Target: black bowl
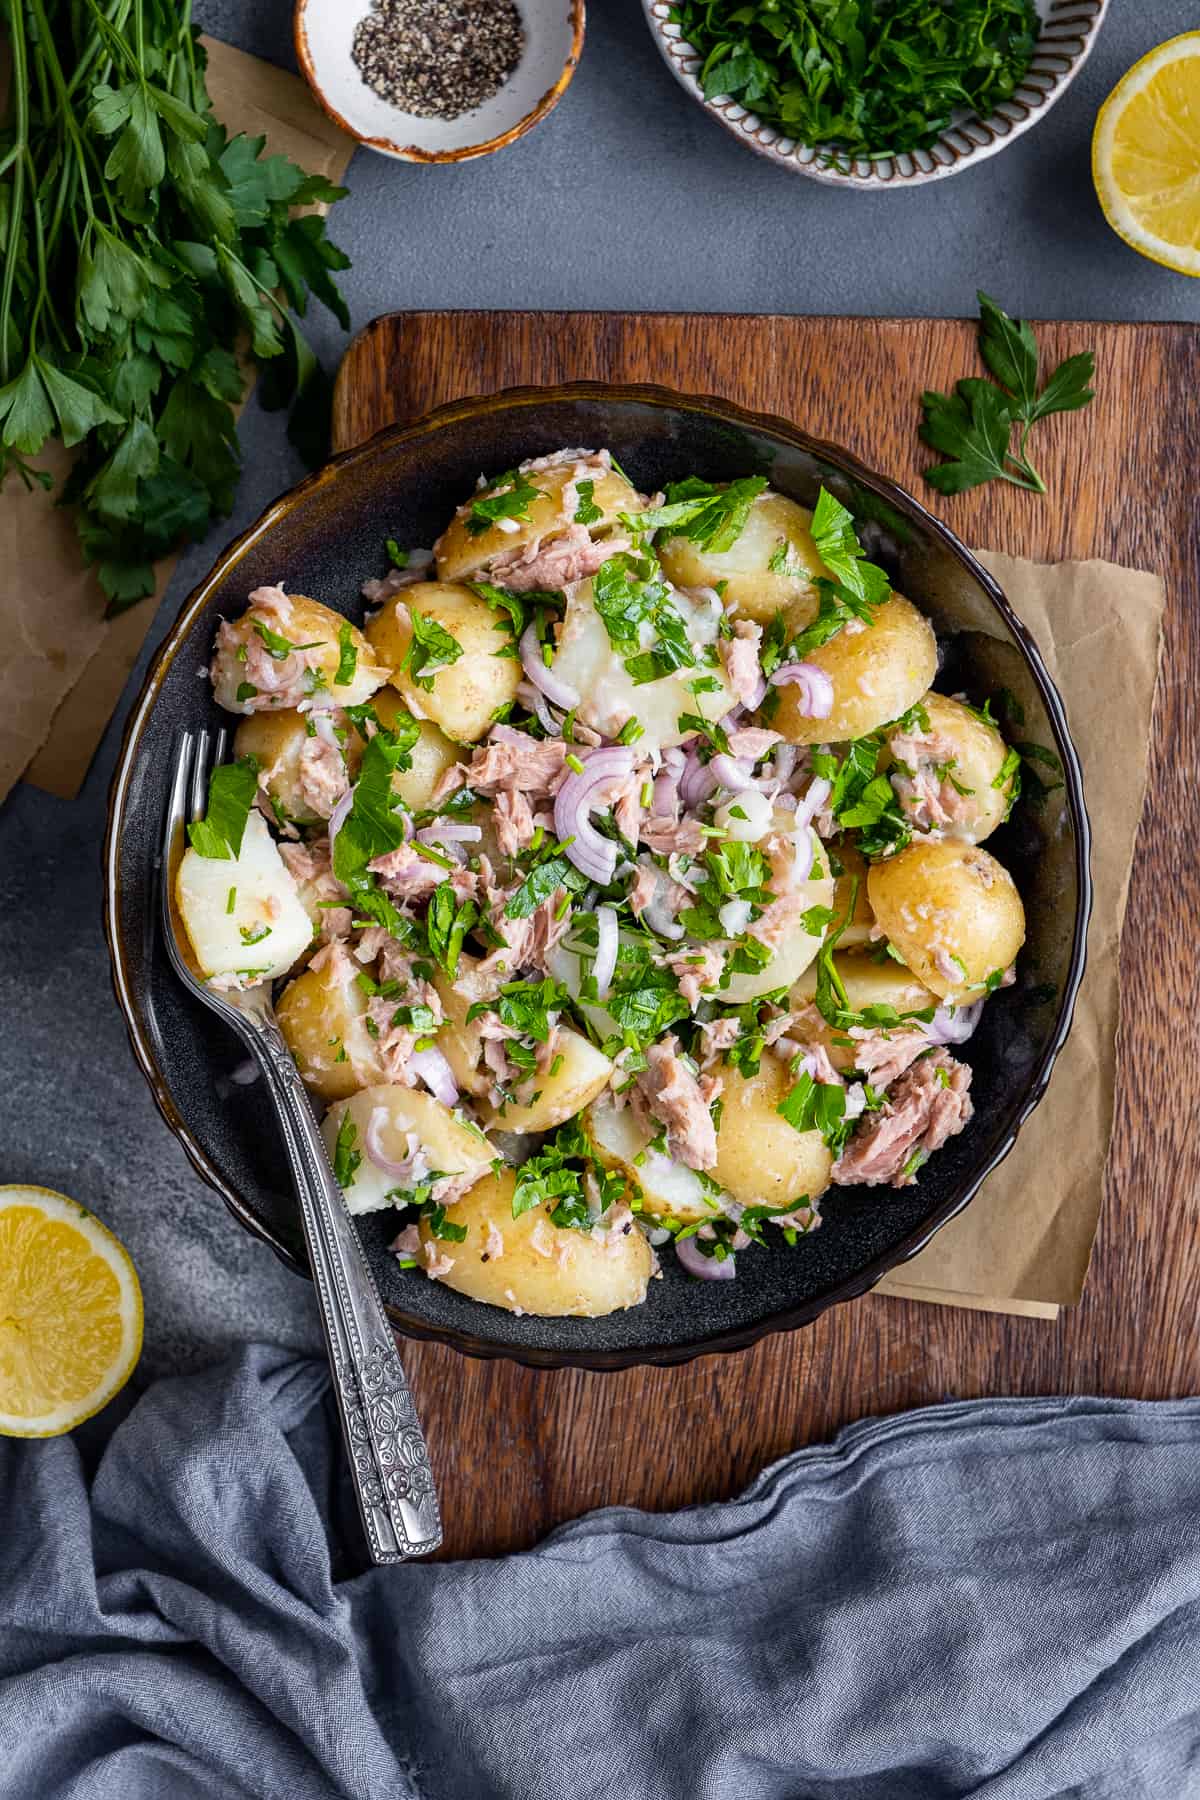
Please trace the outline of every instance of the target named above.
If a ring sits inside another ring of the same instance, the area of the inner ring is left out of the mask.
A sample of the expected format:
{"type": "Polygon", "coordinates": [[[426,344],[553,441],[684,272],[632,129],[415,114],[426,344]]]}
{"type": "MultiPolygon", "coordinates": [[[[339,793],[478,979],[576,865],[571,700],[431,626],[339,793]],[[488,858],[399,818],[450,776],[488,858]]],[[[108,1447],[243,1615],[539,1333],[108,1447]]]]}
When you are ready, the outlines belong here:
{"type": "Polygon", "coordinates": [[[1023,713],[1022,736],[1053,750],[1062,764],[1064,783],[1035,806],[1026,798],[989,845],[1012,872],[1024,898],[1029,930],[1015,986],[994,996],[966,1053],[975,1068],[973,1122],[931,1161],[916,1186],[901,1190],[834,1189],[823,1201],[824,1225],[813,1237],[744,1255],[736,1282],[704,1285],[686,1276],[669,1255],[643,1306],[599,1320],[516,1318],[398,1268],[386,1251],[395,1216],[374,1214],[361,1221],[364,1245],[395,1324],[406,1334],[443,1340],[471,1354],[508,1356],[533,1365],[613,1368],[744,1347],[767,1332],[800,1327],[833,1303],[858,1295],[915,1252],[974,1196],[1045,1092],[1054,1060],[1066,1037],[1083,968],[1090,899],[1089,834],[1079,767],[1060,700],[1033,641],[994,582],[950,532],[896,485],[778,418],[752,414],[728,402],[645,388],[583,383],[554,389],[520,389],[448,405],[414,424],[384,432],[285,495],[222,558],[186,604],[149,673],[129,722],[112,789],[106,851],[106,925],[116,990],[137,1056],[164,1116],[197,1168],[241,1222],[299,1270],[308,1266],[277,1132],[259,1087],[232,1087],[227,1076],[242,1054],[232,1036],[174,979],[159,939],[153,899],[155,861],[172,741],[178,728],[218,723],[209,683],[199,680],[219,615],[239,613],[251,588],[280,579],[359,619],[361,582],[382,570],[384,537],[428,545],[478,475],[569,444],[608,445],[643,491],[692,472],[717,480],[762,471],[780,491],[811,505],[824,482],[866,523],[870,552],[933,620],[944,654],[939,686],[980,700],[1006,689],[1023,713]]]}

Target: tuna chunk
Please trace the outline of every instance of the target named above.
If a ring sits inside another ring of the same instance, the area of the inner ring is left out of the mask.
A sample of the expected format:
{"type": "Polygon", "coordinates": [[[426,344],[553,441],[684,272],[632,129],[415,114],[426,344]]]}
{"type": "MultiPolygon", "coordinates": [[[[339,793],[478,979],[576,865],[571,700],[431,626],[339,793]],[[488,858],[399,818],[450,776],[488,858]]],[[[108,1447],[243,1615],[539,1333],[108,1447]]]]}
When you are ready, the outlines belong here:
{"type": "Polygon", "coordinates": [[[345,760],[339,748],[317,736],[305,739],[301,749],[299,771],[300,788],[307,807],[321,819],[328,819],[350,786],[345,760]]]}
{"type": "Polygon", "coordinates": [[[717,1161],[716,1134],[705,1089],[680,1058],[676,1037],[669,1033],[659,1043],[649,1046],[646,1052],[648,1068],[637,1077],[638,1091],[654,1119],[667,1128],[667,1155],[695,1170],[712,1169],[717,1161]]]}
{"type": "Polygon", "coordinates": [[[561,534],[501,553],[492,560],[489,573],[492,581],[517,592],[532,590],[562,590],[591,576],[613,555],[629,547],[625,537],[593,541],[586,526],[572,523],[561,534]]]}
{"type": "Polygon", "coordinates": [[[643,817],[639,831],[640,840],[654,853],[668,855],[679,854],[698,855],[708,841],[697,819],[686,818],[677,822],[662,817],[643,817]]]}
{"type": "Polygon", "coordinates": [[[923,1030],[904,1027],[895,1028],[890,1031],[871,1031],[861,1027],[851,1027],[848,1034],[854,1041],[854,1066],[875,1089],[888,1087],[902,1075],[929,1046],[931,1040],[923,1030]]]}
{"type": "Polygon", "coordinates": [[[489,742],[475,750],[468,776],[469,786],[480,795],[493,796],[503,789],[547,796],[553,792],[563,773],[569,746],[561,739],[535,740],[522,733],[514,733],[512,737],[493,735],[489,742]]]}
{"type": "Polygon", "coordinates": [[[730,752],[735,758],[756,762],[765,757],[774,746],[784,741],[780,732],[760,727],[743,727],[728,733],[730,752]]]}
{"type": "Polygon", "coordinates": [[[759,646],[762,636],[762,627],[748,620],[740,619],[733,622],[734,637],[720,640],[719,649],[728,679],[738,702],[752,710],[761,700],[762,676],[759,660],[759,646]]]}
{"type": "Polygon", "coordinates": [[[693,1012],[700,1002],[702,994],[715,992],[724,967],[724,953],[713,944],[697,945],[662,958],[664,964],[677,978],[680,993],[693,1012]]]}
{"type": "Polygon", "coordinates": [[[394,896],[411,901],[425,900],[445,879],[445,871],[441,866],[422,856],[409,844],[405,843],[371,861],[367,867],[379,876],[384,887],[394,896]]]}
{"type": "Polygon", "coordinates": [[[896,1082],[880,1112],[865,1113],[831,1172],[834,1184],[911,1186],[916,1172],[902,1173],[916,1152],[923,1152],[922,1161],[965,1127],[974,1112],[969,1093],[972,1071],[941,1049],[912,1065],[896,1082]]]}
{"type": "Polygon", "coordinates": [[[500,788],[496,794],[493,818],[498,845],[503,855],[513,858],[531,842],[535,829],[533,813],[526,795],[518,789],[500,788]]]}
{"type": "Polygon", "coordinates": [[[971,814],[971,796],[958,793],[952,780],[956,751],[952,740],[935,731],[894,731],[887,740],[892,756],[910,773],[892,770],[891,779],[901,809],[915,830],[922,832],[946,831],[971,814]]]}

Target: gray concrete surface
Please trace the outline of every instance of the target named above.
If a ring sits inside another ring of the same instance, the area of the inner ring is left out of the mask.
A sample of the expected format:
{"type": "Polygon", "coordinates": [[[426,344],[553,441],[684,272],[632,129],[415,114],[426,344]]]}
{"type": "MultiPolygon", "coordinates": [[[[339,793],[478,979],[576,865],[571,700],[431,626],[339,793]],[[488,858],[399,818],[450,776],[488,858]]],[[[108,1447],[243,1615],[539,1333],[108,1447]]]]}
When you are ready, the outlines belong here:
{"type": "MultiPolygon", "coordinates": [[[[563,103],[537,131],[496,158],[450,170],[406,168],[360,152],[350,171],[351,196],[336,209],[332,233],[354,259],[343,283],[357,327],[383,309],[458,305],[952,314],[972,311],[977,285],[1030,316],[1200,320],[1200,286],[1135,257],[1105,227],[1089,183],[1089,141],[1096,107],[1121,73],[1157,41],[1200,24],[1191,0],[1115,0],[1092,61],[1046,123],[1007,152],[958,179],[903,196],[864,197],[827,190],[774,168],[741,148],[685,98],[650,45],[637,0],[592,0],[584,62],[563,103]]],[[[39,1182],[72,1193],[104,1217],[132,1249],[148,1301],[144,1376],[200,1363],[248,1335],[314,1347],[319,1340],[309,1288],[238,1230],[191,1170],[158,1116],[131,1057],[111,993],[101,925],[100,838],[121,723],[152,649],[186,594],[224,543],[299,475],[280,420],[249,407],[242,428],[247,465],[235,515],[183,559],[132,683],[77,802],[63,803],[21,786],[0,811],[0,1180],[39,1182]]],[[[205,28],[282,63],[290,63],[290,6],[283,0],[200,0],[195,11],[205,28]]],[[[332,362],[343,340],[332,320],[317,318],[314,336],[332,362]]]]}

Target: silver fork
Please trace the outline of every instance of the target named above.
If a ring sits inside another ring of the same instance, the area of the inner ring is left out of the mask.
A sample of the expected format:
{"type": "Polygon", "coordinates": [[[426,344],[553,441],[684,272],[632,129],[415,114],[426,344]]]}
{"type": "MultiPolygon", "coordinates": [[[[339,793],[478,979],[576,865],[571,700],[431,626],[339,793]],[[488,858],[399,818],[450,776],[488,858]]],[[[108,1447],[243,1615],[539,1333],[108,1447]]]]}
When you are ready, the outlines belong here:
{"type": "MultiPolygon", "coordinates": [[[[210,733],[181,732],[171,772],[159,871],[161,922],[170,962],[184,985],[234,1031],[259,1064],[277,1114],[298,1199],[356,1495],[373,1561],[385,1564],[432,1552],[441,1542],[442,1528],[428,1451],[395,1342],[296,1065],[275,1017],[267,983],[240,993],[217,992],[197,978],[177,933],[183,932],[172,906],[175,873],[183,850],[185,821],[203,818],[208,794],[210,733]]],[[[212,763],[224,761],[227,733],[216,733],[212,763]]]]}

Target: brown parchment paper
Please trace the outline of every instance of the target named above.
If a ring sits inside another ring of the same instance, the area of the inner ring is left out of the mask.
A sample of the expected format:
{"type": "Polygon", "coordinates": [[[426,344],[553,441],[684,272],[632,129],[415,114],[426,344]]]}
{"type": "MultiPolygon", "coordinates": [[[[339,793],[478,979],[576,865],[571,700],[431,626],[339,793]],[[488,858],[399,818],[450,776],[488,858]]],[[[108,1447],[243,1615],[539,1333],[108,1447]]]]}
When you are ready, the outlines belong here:
{"type": "Polygon", "coordinates": [[[1151,718],[1166,593],[1159,577],[1093,561],[1042,565],[987,552],[978,553],[1035,637],[1065,702],[1092,809],[1094,905],[1089,934],[1087,967],[1069,1040],[1056,1065],[1047,1097],[1024,1126],[1013,1150],[963,1214],[943,1228],[925,1251],[881,1281],[878,1291],[903,1297],[1050,1318],[1080,1298],[1095,1234],[1113,1109],[1118,1008],[1118,951],[1134,843],[1146,785],[1151,718]]]}
{"type": "MultiPolygon", "coordinates": [[[[5,651],[0,667],[0,802],[23,772],[38,786],[63,798],[74,798],[131,670],[174,567],[174,557],[158,564],[156,593],[109,624],[103,618],[103,598],[92,574],[82,565],[72,517],[39,492],[30,495],[11,477],[0,495],[0,567],[6,571],[0,603],[5,651]]],[[[266,136],[270,152],[286,154],[310,171],[340,182],[355,144],[322,112],[302,79],[207,37],[209,87],[215,112],[230,131],[266,136]]],[[[60,482],[70,457],[57,446],[40,461],[60,482]]]]}

